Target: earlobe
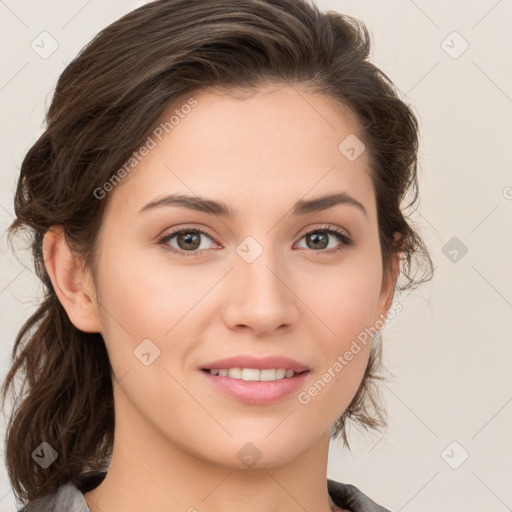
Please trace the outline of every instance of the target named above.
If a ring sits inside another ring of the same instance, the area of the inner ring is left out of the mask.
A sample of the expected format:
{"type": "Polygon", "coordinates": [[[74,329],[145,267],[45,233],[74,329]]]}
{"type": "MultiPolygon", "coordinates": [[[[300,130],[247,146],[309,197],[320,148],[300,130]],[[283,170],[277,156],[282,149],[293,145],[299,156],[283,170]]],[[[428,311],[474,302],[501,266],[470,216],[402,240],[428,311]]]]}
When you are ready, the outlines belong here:
{"type": "Polygon", "coordinates": [[[44,234],[43,245],[43,256],[46,269],[58,298],[74,326],[78,329],[85,332],[101,332],[101,328],[97,304],[94,298],[94,289],[88,272],[84,270],[82,261],[74,256],[68,244],[62,226],[53,226],[44,234]]]}

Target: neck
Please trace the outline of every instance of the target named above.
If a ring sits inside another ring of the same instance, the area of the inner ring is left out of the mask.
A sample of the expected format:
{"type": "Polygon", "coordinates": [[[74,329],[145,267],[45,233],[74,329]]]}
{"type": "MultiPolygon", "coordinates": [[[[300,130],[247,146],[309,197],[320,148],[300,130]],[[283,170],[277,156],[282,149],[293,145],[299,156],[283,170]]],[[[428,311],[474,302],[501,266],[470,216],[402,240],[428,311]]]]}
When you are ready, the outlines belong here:
{"type": "Polygon", "coordinates": [[[215,438],[205,429],[204,446],[197,446],[195,453],[187,446],[180,446],[158,431],[125,403],[119,404],[123,397],[120,392],[114,403],[121,405],[116,411],[116,431],[111,463],[108,473],[99,486],[84,495],[91,512],[106,512],[116,510],[128,512],[147,510],[154,512],[177,512],[203,510],[214,512],[275,512],[285,510],[312,510],[330,512],[334,504],[327,493],[327,463],[329,443],[329,431],[320,437],[314,445],[305,449],[292,459],[284,457],[284,463],[265,462],[265,453],[260,453],[255,446],[233,438],[224,433],[215,438]],[[225,451],[232,450],[231,463],[216,463],[215,445],[219,446],[224,439],[225,444],[220,447],[225,451]]]}

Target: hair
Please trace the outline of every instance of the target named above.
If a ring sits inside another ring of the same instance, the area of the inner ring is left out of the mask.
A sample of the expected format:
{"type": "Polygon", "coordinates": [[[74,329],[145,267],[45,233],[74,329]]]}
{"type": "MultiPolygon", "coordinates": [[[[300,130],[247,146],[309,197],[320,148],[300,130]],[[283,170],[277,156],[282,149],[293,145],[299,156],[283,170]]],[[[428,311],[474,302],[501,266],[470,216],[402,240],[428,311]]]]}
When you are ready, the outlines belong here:
{"type": "MultiPolygon", "coordinates": [[[[111,365],[101,333],[84,333],[73,325],[59,301],[46,270],[42,252],[43,235],[54,225],[62,226],[69,247],[93,270],[97,237],[108,198],[97,201],[94,191],[112,178],[179,99],[212,87],[230,91],[237,89],[254,91],[266,84],[297,86],[331,97],[353,113],[371,161],[370,172],[376,194],[379,240],[384,271],[389,271],[393,257],[400,254],[400,276],[406,280],[399,290],[411,289],[432,277],[433,266],[425,244],[404,212],[417,202],[418,122],[410,107],[400,99],[398,89],[382,71],[369,61],[370,35],[362,21],[333,11],[323,12],[307,0],[157,0],[134,10],[99,32],[61,73],[47,114],[45,130],[26,154],[21,166],[14,199],[15,219],[8,229],[9,239],[22,228],[28,235],[36,273],[44,286],[44,298],[18,332],[12,353],[12,364],[3,384],[3,404],[18,372],[22,373],[22,385],[7,426],[5,457],[9,477],[18,501],[30,501],[51,493],[69,481],[76,481],[87,470],[107,470],[112,453],[115,423],[111,365]],[[33,461],[33,453],[44,440],[58,453],[58,458],[45,470],[33,461]],[[395,231],[402,235],[398,243],[394,238],[395,231]],[[409,204],[403,205],[408,194],[412,194],[409,204]]],[[[387,426],[374,386],[381,366],[381,343],[374,339],[366,371],[353,400],[331,428],[331,437],[340,437],[350,449],[345,429],[349,419],[369,430],[387,426]]]]}

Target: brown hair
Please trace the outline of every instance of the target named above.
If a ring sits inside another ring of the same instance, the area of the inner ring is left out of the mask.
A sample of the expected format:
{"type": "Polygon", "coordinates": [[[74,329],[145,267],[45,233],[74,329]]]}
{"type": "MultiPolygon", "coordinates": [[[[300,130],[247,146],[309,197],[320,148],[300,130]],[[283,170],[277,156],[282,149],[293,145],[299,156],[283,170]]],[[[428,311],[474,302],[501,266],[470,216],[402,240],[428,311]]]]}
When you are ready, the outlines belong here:
{"type": "MultiPolygon", "coordinates": [[[[18,332],[12,354],[12,365],[3,384],[3,405],[17,373],[22,371],[23,383],[7,427],[6,466],[17,499],[27,502],[53,492],[68,481],[74,481],[87,470],[106,470],[110,461],[114,432],[113,386],[108,355],[101,333],[84,333],[73,326],[56,295],[44,265],[41,245],[45,232],[53,225],[63,226],[69,246],[94,269],[95,245],[107,200],[95,200],[94,190],[104,185],[140,146],[176,100],[209,87],[253,90],[266,83],[297,85],[330,96],[354,113],[371,160],[371,174],[376,191],[380,245],[384,270],[389,270],[393,254],[401,253],[400,274],[407,280],[400,290],[410,289],[432,277],[433,266],[423,241],[404,216],[403,202],[408,192],[413,194],[407,209],[417,201],[418,123],[412,111],[399,97],[391,80],[369,61],[370,35],[362,22],[336,12],[323,12],[305,0],[157,0],[129,13],[100,32],[65,69],[59,78],[46,120],[46,129],[23,159],[14,202],[16,218],[9,228],[9,238],[21,228],[28,229],[36,273],[44,285],[44,300],[18,332]],[[45,440],[59,455],[46,470],[35,463],[31,454],[45,440]],[[412,271],[417,258],[423,276],[412,271]],[[403,235],[399,244],[393,241],[395,231],[403,235]]],[[[380,367],[381,343],[375,344],[362,383],[349,406],[332,427],[331,436],[342,436],[347,447],[346,422],[349,418],[368,429],[386,426],[372,387],[380,367]]]]}

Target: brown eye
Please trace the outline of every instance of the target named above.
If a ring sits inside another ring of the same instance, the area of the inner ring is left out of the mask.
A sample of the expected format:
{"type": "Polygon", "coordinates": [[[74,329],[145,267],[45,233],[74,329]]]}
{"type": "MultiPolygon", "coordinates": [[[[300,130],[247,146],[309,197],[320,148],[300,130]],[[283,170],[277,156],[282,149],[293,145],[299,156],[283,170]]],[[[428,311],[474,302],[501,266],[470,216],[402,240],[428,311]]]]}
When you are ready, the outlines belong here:
{"type": "Polygon", "coordinates": [[[204,231],[196,228],[188,228],[174,231],[163,238],[159,242],[164,248],[164,249],[182,256],[194,256],[202,250],[210,249],[212,247],[202,247],[202,239],[205,238],[213,241],[212,237],[204,231]],[[172,239],[176,239],[175,245],[170,243],[172,239]]]}
{"type": "Polygon", "coordinates": [[[330,253],[332,249],[334,251],[340,250],[352,244],[352,240],[342,231],[332,227],[327,226],[325,227],[319,228],[304,234],[302,238],[306,240],[306,248],[316,252],[323,252],[330,253]],[[334,238],[339,242],[338,246],[334,245],[329,246],[330,241],[330,237],[334,238]]]}

